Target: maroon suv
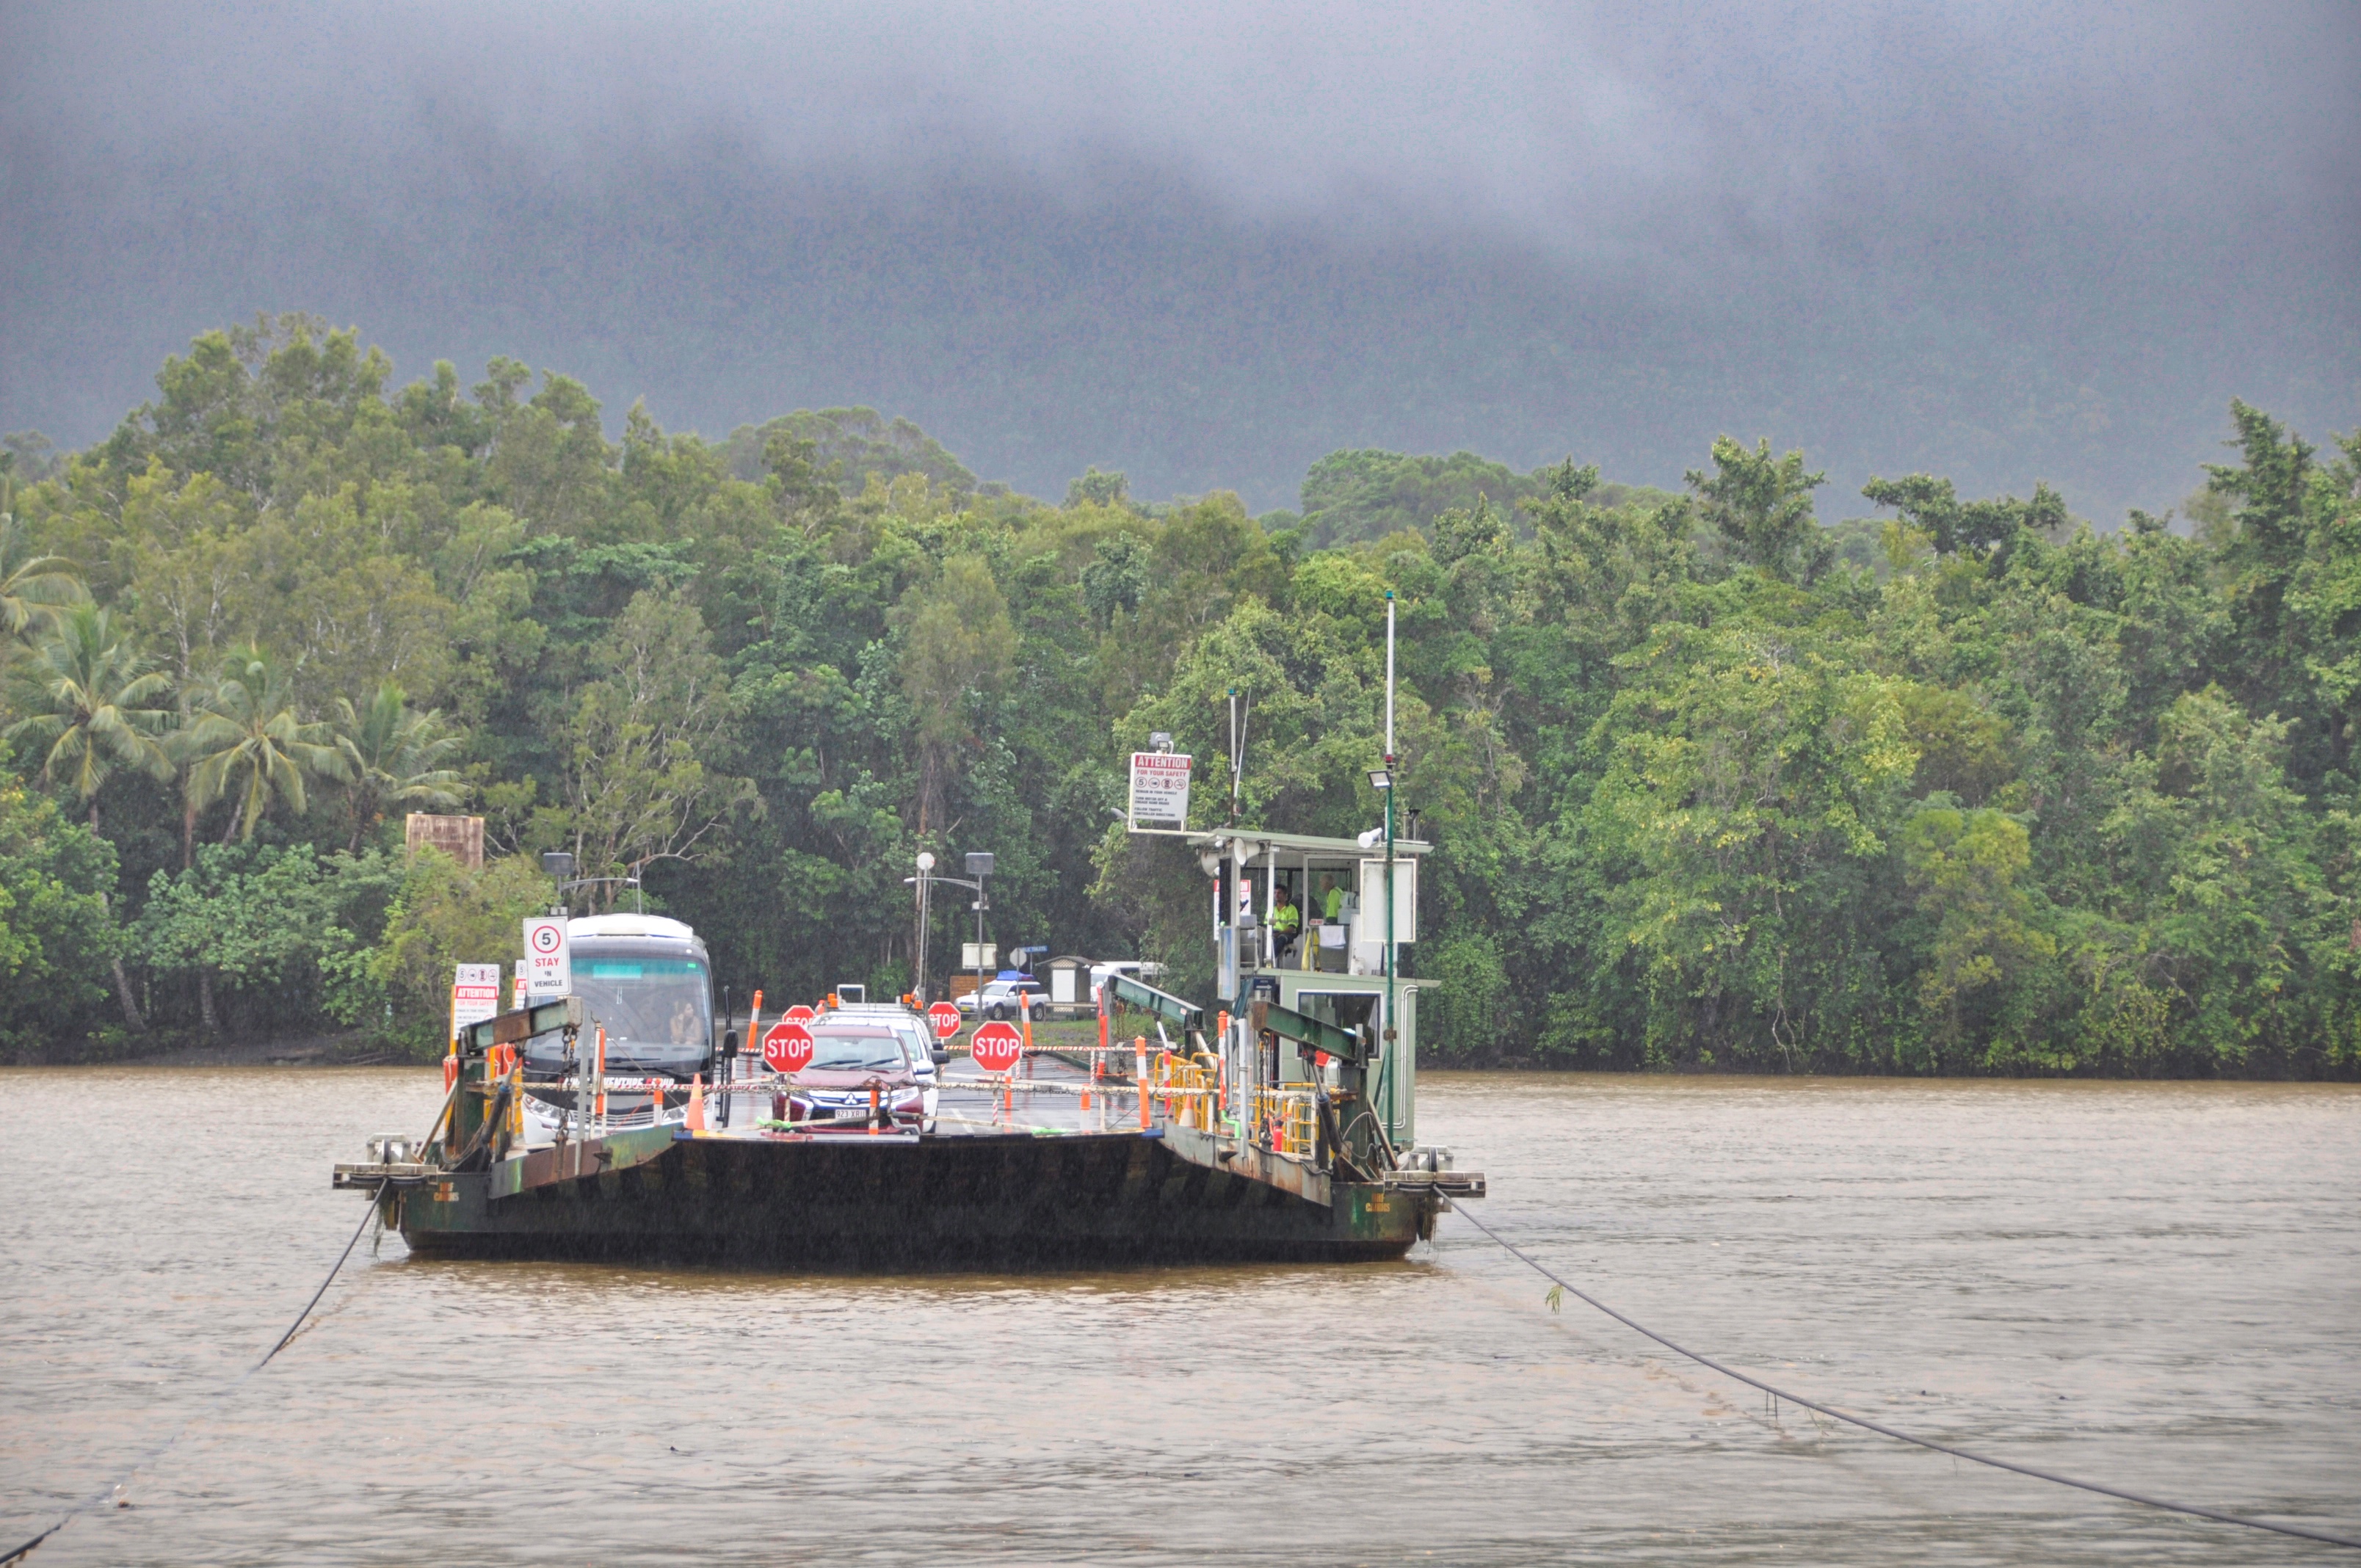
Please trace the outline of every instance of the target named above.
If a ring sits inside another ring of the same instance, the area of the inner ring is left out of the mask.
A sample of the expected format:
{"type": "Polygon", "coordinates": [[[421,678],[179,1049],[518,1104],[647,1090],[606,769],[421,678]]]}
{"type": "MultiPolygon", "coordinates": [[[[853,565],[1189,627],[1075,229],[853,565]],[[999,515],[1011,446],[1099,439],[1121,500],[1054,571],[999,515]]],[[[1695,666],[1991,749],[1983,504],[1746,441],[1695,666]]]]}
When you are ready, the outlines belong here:
{"type": "Polygon", "coordinates": [[[793,1076],[787,1108],[788,1119],[815,1131],[866,1132],[874,1124],[887,1130],[933,1130],[937,1092],[921,1079],[904,1036],[886,1028],[829,1024],[824,1020],[810,1025],[816,1047],[811,1063],[793,1076]]]}

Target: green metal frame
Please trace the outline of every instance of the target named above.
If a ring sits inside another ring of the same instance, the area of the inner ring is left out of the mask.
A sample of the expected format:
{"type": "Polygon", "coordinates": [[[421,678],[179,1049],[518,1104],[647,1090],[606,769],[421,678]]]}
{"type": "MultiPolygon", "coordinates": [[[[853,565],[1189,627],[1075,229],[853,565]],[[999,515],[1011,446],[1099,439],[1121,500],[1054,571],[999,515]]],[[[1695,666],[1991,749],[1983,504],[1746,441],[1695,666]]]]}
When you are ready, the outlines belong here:
{"type": "Polygon", "coordinates": [[[1257,1032],[1268,1031],[1359,1066],[1368,1058],[1368,1047],[1356,1034],[1266,1000],[1256,1000],[1250,1008],[1253,1025],[1257,1032]]]}
{"type": "Polygon", "coordinates": [[[1184,1030],[1202,1030],[1204,1017],[1203,1009],[1179,997],[1119,973],[1109,975],[1104,985],[1115,1000],[1143,1009],[1180,1025],[1184,1030]]]}
{"type": "Polygon", "coordinates": [[[567,1028],[580,1029],[588,1020],[582,999],[571,996],[552,1000],[465,1026],[458,1036],[463,1055],[479,1054],[497,1045],[519,1043],[538,1035],[567,1028]]]}

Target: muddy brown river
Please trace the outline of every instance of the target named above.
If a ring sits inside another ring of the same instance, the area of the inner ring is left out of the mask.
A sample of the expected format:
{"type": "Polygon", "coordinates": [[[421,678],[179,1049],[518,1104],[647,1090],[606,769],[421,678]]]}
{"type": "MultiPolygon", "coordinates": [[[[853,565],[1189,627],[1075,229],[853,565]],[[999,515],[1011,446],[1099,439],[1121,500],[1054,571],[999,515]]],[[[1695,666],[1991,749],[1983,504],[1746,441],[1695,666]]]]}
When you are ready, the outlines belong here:
{"type": "MultiPolygon", "coordinates": [[[[441,1098],[434,1069],[1,1071],[0,1552],[187,1421],[181,1440],[30,1558],[32,1564],[785,1562],[2221,1563],[2345,1561],[2355,1553],[2156,1513],[1993,1472],[1814,1420],[1661,1351],[1570,1299],[1554,1314],[1543,1282],[1455,1218],[1400,1266],[1185,1268],[1009,1277],[811,1277],[538,1264],[429,1263],[365,1241],[308,1327],[266,1371],[221,1396],[294,1316],[359,1218],[364,1199],[329,1190],[328,1168],[373,1133],[422,1131],[441,1098]]],[[[1421,1133],[1491,1179],[1480,1214],[1583,1286],[1677,1339],[1888,1423],[2130,1488],[2361,1534],[2361,1090],[2315,1086],[1862,1082],[1427,1074],[1421,1133]]]]}

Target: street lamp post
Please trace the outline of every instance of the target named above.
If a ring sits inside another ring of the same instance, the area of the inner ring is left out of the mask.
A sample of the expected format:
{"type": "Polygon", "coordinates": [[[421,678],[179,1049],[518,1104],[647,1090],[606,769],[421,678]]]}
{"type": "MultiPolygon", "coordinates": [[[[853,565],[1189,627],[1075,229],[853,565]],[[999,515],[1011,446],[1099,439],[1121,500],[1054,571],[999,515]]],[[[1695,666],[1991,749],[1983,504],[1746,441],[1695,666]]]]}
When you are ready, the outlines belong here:
{"type": "MultiPolygon", "coordinates": [[[[983,981],[982,959],[983,953],[983,914],[989,905],[983,878],[992,873],[994,858],[991,852],[969,852],[965,858],[966,869],[972,874],[972,880],[933,873],[934,856],[923,851],[918,858],[918,874],[904,879],[906,885],[915,885],[922,911],[928,907],[930,884],[940,882],[971,889],[977,895],[972,906],[977,912],[976,944],[979,996],[983,981]]],[[[923,955],[925,916],[922,913],[921,951],[923,955]]]]}
{"type": "Polygon", "coordinates": [[[931,851],[920,850],[915,859],[918,875],[915,878],[918,928],[916,945],[917,975],[914,992],[922,1006],[929,1000],[928,992],[928,951],[929,930],[929,874],[937,861],[931,851]]]}

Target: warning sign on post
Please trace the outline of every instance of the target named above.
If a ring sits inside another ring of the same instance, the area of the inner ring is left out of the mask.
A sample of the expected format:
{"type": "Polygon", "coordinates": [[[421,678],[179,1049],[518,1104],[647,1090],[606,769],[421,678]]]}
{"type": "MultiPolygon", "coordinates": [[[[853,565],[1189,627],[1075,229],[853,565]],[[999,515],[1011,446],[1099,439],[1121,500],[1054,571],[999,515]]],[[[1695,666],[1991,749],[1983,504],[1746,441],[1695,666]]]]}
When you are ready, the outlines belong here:
{"type": "Polygon", "coordinates": [[[1131,757],[1128,826],[1133,830],[1186,828],[1192,759],[1188,755],[1160,752],[1134,752],[1131,757]]]}
{"type": "Polygon", "coordinates": [[[566,919],[557,916],[527,917],[523,922],[525,953],[524,969],[528,998],[536,1001],[571,994],[570,948],[566,919]]]}
{"type": "Polygon", "coordinates": [[[497,964],[457,964],[452,992],[452,1032],[455,1036],[466,1026],[496,1016],[500,1010],[500,966],[497,964]]]}

